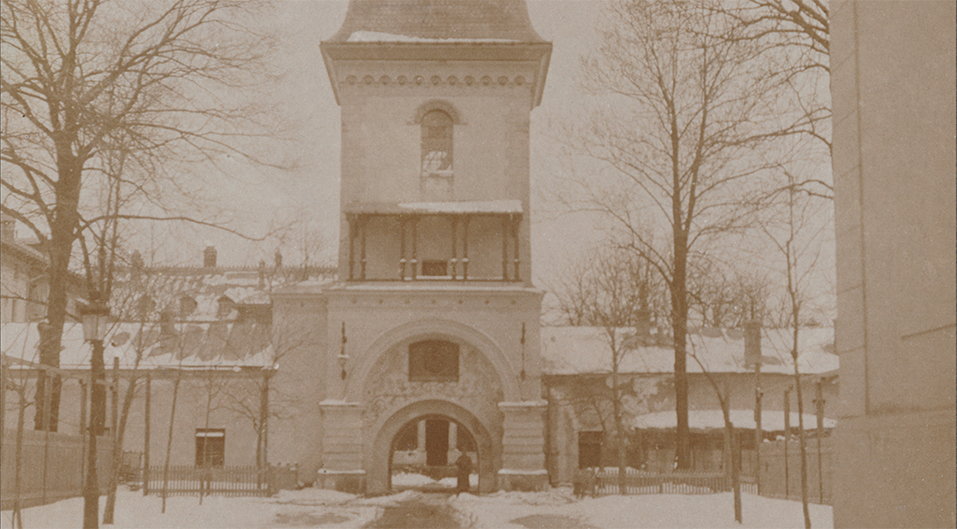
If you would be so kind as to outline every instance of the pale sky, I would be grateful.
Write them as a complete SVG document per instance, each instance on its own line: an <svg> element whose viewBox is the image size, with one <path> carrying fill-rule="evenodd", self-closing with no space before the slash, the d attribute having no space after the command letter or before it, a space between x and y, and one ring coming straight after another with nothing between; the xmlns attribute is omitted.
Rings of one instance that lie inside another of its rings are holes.
<svg viewBox="0 0 957 529"><path fill-rule="evenodd" d="M281 246L285 264L297 264L302 261L298 243L304 233L310 240L320 239L328 262L333 262L338 242L340 116L319 51L319 42L332 36L342 24L348 0L289 0L279 3L273 18L263 23L282 34L282 49L276 65L282 74L271 96L288 127L295 131L296 141L282 147L282 158L295 162L295 169L281 171L237 162L233 181L214 191L234 214L233 227L255 235L295 218L301 225L282 242L273 239L254 243L216 232L195 233L188 230L152 238L158 260L178 265L200 264L202 249L210 243L219 249L219 264L256 266L260 259L272 264L274 250ZM568 214L549 195L569 174L570 166L583 175L604 170L601 166L568 158L553 138L562 122L574 122L584 100L578 77L580 59L596 44L595 26L603 3L599 0L527 0L531 22L540 35L554 44L542 103L531 114L532 258L534 283L541 288L547 288L548 279L582 253L592 248L603 233L598 229L601 219L580 213ZM831 269L819 280L821 292L833 290L833 231L831 227L819 267ZM149 247L141 249L149 261Z"/></svg>

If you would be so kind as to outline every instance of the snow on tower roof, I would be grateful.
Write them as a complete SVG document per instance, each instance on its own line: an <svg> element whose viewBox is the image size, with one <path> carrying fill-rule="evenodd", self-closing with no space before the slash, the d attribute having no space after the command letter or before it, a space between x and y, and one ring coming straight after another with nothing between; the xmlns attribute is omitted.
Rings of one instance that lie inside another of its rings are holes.
<svg viewBox="0 0 957 529"><path fill-rule="evenodd" d="M398 38L405 42L443 40L451 39L459 41L493 40L500 42L516 42L537 43L545 42L532 27L525 0L350 0L345 18L339 31L331 38L330 42L396 42Z"/></svg>

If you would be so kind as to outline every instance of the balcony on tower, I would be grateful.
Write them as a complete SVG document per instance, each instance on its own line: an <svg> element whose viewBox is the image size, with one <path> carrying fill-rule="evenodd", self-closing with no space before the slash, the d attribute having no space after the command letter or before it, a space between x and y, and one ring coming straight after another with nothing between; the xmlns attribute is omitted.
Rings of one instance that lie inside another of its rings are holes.
<svg viewBox="0 0 957 529"><path fill-rule="evenodd" d="M522 243L523 206L520 200L388 203L363 203L346 206L344 210L347 222L348 258L345 277L351 282L376 281L403 282L503 282L514 283L522 281L522 257L527 250Z"/></svg>

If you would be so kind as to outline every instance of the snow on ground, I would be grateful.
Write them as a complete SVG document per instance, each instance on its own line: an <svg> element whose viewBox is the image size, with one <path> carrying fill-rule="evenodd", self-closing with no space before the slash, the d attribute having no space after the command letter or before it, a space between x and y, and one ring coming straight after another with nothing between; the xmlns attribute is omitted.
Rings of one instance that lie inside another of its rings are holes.
<svg viewBox="0 0 957 529"><path fill-rule="evenodd" d="M537 519L540 523L569 528L716 528L733 527L772 528L805 527L800 502L772 499L745 494L741 495L743 524L739 525L733 519L733 493L689 495L659 495L607 496L579 499L573 496L570 489L560 488L541 493L500 492L485 496L464 494L450 498L450 503L472 520L475 529L524 529L528 526L515 521L525 518ZM823 529L833 527L831 506L812 505L810 509L812 527Z"/></svg>
<svg viewBox="0 0 957 529"><path fill-rule="evenodd" d="M743 526L733 522L732 494L607 496L581 499L575 498L567 487L538 493L500 492L483 496L464 494L449 497L448 502L476 529L525 529L529 527L543 527L569 529L620 528L645 528L804 527L801 505L797 502L743 495ZM153 528L186 529L324 527L336 529L358 529L380 516L384 508L406 501L422 501L423 493L411 489L395 495L366 498L328 490L306 489L299 491L284 491L272 498L240 497L205 497L201 506L197 496L173 497L167 499L166 514L160 513L161 499L155 496L143 497L141 493L119 490L114 529ZM74 498L49 505L25 509L23 513L24 528L75 528L82 524L83 498ZM810 509L814 529L833 528L831 507L811 504ZM10 511L2 511L0 528L13 528ZM101 511L106 499L101 497Z"/></svg>
<svg viewBox="0 0 957 529"><path fill-rule="evenodd" d="M391 502L386 498L364 499L350 494L318 489L305 489L301 491L284 491L272 498L246 497L205 497L201 506L198 496L180 496L167 498L166 513L161 513L162 500L157 496L143 497L142 493L121 489L117 493L114 529L213 529L301 527L329 527L339 529L358 529L380 516L383 507L408 499L408 495ZM22 515L23 527L49 529L68 528L73 529L82 525L83 498L73 498L48 505L24 509ZM0 525L3 529L12 528L12 511L3 511L0 517ZM100 497L101 517L106 497Z"/></svg>
<svg viewBox="0 0 957 529"><path fill-rule="evenodd" d="M430 477L421 474L400 472L392 475L392 484L393 488L426 487L435 489L442 488L454 489L457 485L457 479L452 477L444 478L440 480L436 480ZM473 488L478 486L478 474L474 473L470 475L470 484Z"/></svg>

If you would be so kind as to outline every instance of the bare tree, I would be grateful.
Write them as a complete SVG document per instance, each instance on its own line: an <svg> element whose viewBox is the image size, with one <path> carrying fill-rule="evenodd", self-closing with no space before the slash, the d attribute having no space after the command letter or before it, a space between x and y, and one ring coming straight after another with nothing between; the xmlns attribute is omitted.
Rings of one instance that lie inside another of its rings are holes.
<svg viewBox="0 0 957 529"><path fill-rule="evenodd" d="M729 38L735 27L702 2L668 0L643 2L613 1L600 30L600 50L582 66L590 86L613 111L595 109L588 124L571 131L571 147L612 167L610 176L578 180L571 208L594 211L609 217L633 251L657 270L669 290L675 359L677 465L682 469L690 466L688 416L687 343L689 309L689 275L702 248L728 235L749 228L760 205L755 189L763 188L767 165L757 149L777 136L772 107L768 104L772 83L763 73L759 47L747 39ZM667 232L666 242L654 237Z"/></svg>
<svg viewBox="0 0 957 529"><path fill-rule="evenodd" d="M554 291L566 320L573 325L591 325L601 328L608 348L607 362L602 359L604 381L598 385L589 380L572 393L574 401L587 403L597 413L606 434L610 433L617 453L619 494L626 494L626 478L628 435L627 418L634 415L634 402L640 397L633 382L625 377L624 364L627 355L634 354L637 341L650 339L652 311L650 300L661 290L649 265L633 252L623 249L605 247L567 272ZM610 407L610 413L605 413L605 407Z"/></svg>
<svg viewBox="0 0 957 529"><path fill-rule="evenodd" d="M2 128L0 159L4 165L2 211L31 228L50 260L47 314L52 339L45 341L40 363L57 367L67 304L66 286L75 244L85 225L95 221L100 213L92 210L84 220L84 189L97 178L121 178L147 195L140 217L180 218L161 206L165 192L189 191L169 177L181 168L176 161L214 161L218 152L230 151L235 137L248 129L243 126L253 114L219 95L225 90L253 83L252 70L261 65L267 39L248 30L249 15L262 4L237 0L170 0L135 4L108 0L62 0L54 2L3 0L0 15L0 43L3 49L0 82L0 121ZM127 172L110 175L106 159L115 152L126 152ZM59 406L59 381L54 377L50 427L55 430ZM35 428L42 428L43 414L36 415ZM43 395L45 378L41 378L37 395Z"/></svg>
<svg viewBox="0 0 957 529"><path fill-rule="evenodd" d="M783 273L786 286L786 299L785 324L790 330L790 350L794 367L795 388L797 393L802 505L806 529L810 529L811 525L808 503L807 442L804 424L804 404L799 361L800 334L802 327L808 323L808 314L816 310L812 303L815 297L833 298L829 292L814 294L815 272L821 250L821 236L823 231L831 226L829 220L833 217L832 202L807 193L804 189L800 177L790 170L782 170L787 184L771 194L778 211L783 213L773 217L763 224L763 229L784 261Z"/></svg>
<svg viewBox="0 0 957 529"><path fill-rule="evenodd" d="M738 267L724 266L713 260L701 260L689 275L689 310L694 320L705 326L720 328L743 327L744 323L752 319L763 320L769 318L769 308L768 299L773 288L766 275L757 270L741 271Z"/></svg>

